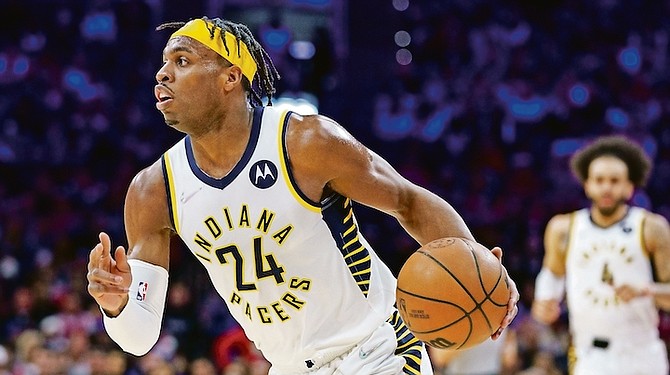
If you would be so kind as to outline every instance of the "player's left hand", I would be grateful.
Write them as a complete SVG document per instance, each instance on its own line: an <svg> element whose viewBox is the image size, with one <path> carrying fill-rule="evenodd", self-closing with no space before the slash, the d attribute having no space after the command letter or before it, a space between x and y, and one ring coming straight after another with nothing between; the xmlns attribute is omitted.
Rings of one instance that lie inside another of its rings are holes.
<svg viewBox="0 0 670 375"><path fill-rule="evenodd" d="M509 286L510 292L510 298L508 302L507 314L503 319L501 325L498 329L491 337L494 340L498 339L502 333L511 323L516 316L518 312L518 308L517 304L519 300L520 296L515 282L511 278L505 268L505 273L507 277L507 282ZM502 263L502 249L499 247L494 247L491 251Z"/></svg>
<svg viewBox="0 0 670 375"><path fill-rule="evenodd" d="M635 298L643 296L647 296L651 294L648 287L644 288L636 287L632 285L627 284L623 284L615 287L615 293L618 298L625 302L628 302Z"/></svg>

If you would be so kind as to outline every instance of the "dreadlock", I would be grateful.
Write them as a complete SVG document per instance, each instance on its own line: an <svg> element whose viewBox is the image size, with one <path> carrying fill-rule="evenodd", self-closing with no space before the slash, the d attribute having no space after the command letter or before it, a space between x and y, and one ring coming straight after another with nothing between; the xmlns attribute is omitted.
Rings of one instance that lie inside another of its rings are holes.
<svg viewBox="0 0 670 375"><path fill-rule="evenodd" d="M208 27L210 33L210 37L214 38L216 28L220 28L222 31L220 35L227 53L230 53L224 35L224 31L228 32L235 36L237 44L238 57L240 53L239 42L245 43L257 66L257 83L260 89L258 90L253 86L253 82L248 82L247 78L243 76L243 81L251 94L249 98L250 103L255 106L262 106L262 94L268 97L268 105L272 105L272 97L276 93L275 82L281 78L269 55L256 40L247 26L243 24L236 23L218 18L210 19L207 17L201 17L208 25L213 24L211 28ZM158 26L155 30L174 29L182 28L187 22L168 22Z"/></svg>

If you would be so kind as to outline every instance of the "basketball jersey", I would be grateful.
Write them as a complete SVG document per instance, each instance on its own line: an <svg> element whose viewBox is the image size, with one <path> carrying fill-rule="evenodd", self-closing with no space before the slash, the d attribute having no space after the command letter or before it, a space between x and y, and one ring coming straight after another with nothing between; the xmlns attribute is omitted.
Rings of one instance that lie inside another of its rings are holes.
<svg viewBox="0 0 670 375"><path fill-rule="evenodd" d="M506 336L508 331L504 330L499 338L495 340L489 339L478 345L470 348L458 350L458 354L449 361L444 372L445 375L473 375L500 374L502 367L502 359Z"/></svg>
<svg viewBox="0 0 670 375"><path fill-rule="evenodd" d="M171 217L175 230L208 273L216 290L228 305L230 312L276 370L284 372L303 372L317 359L344 352L379 327L393 312L396 281L389 269L381 261L360 233L350 199L337 194L317 203L306 197L295 184L289 164L285 135L291 113L270 107L255 108L250 138L244 154L227 176L217 179L208 176L196 165L189 136L185 137L163 155L162 160Z"/></svg>
<svg viewBox="0 0 670 375"><path fill-rule="evenodd" d="M570 326L575 344L591 345L593 338L615 339L622 338L631 341L636 338L653 339L658 337L658 312L652 297L638 297L626 303L615 297L615 286L628 284L640 287L653 283L653 272L649 256L644 247L642 236L645 210L638 207L630 207L625 217L620 221L605 228L597 225L591 220L589 208L573 212L566 262L566 289Z"/></svg>

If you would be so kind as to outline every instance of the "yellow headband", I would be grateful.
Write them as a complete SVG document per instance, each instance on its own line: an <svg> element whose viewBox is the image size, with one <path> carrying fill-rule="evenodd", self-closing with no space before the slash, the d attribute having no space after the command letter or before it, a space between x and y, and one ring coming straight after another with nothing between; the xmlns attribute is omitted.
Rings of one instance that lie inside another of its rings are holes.
<svg viewBox="0 0 670 375"><path fill-rule="evenodd" d="M213 38L211 37L210 28L215 27L212 23L208 23L202 19L196 19L189 22L172 34L170 38L178 36L188 36L198 41L211 49L233 64L240 67L244 76L252 83L255 74L257 70L257 66L247 46L244 42L238 41L234 35L226 31L224 32L226 44L229 52L228 53L219 34L223 30L217 27ZM238 54L238 44L240 49Z"/></svg>

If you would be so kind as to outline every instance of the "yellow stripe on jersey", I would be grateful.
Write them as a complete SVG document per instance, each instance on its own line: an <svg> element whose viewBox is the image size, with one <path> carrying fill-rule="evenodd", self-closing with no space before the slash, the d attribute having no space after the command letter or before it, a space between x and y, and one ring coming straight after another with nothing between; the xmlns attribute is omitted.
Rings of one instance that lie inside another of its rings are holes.
<svg viewBox="0 0 670 375"><path fill-rule="evenodd" d="M172 217L175 228L176 233L179 234L180 232L180 227L178 219L177 210L177 200L175 190L174 182L174 178L171 161L168 152L164 153L165 167L165 172L167 177L169 200L171 204L172 209L171 210Z"/></svg>
<svg viewBox="0 0 670 375"><path fill-rule="evenodd" d="M564 250L565 250L563 256L563 263L566 263L568 258L569 253L572 247L572 242L575 236L574 234L574 230L577 213L577 211L574 211L569 214L568 236L566 246Z"/></svg>
<svg viewBox="0 0 670 375"><path fill-rule="evenodd" d="M408 363L414 362L416 363L420 363L421 359L421 358L415 355L407 354L403 356L405 359L407 364L403 367L404 372L409 374L416 375L421 375L421 372L414 367L413 367Z"/></svg>
<svg viewBox="0 0 670 375"><path fill-rule="evenodd" d="M366 249L365 248L362 244L359 248L347 254L344 258L345 259L346 259L357 254L362 251Z"/></svg>
<svg viewBox="0 0 670 375"><path fill-rule="evenodd" d="M369 269L366 269L359 271L352 274L352 276L360 276L366 274L370 274L371 272L371 270ZM369 275L368 278L369 280Z"/></svg>
<svg viewBox="0 0 670 375"><path fill-rule="evenodd" d="M650 258L650 254L645 243L644 236L644 232L647 218L646 215L643 215L641 221L639 237L640 247L645 257Z"/></svg>
<svg viewBox="0 0 670 375"><path fill-rule="evenodd" d="M386 321L393 326L395 330L397 346L395 352L395 356L401 356L405 359L406 363L403 369L403 374L416 375L420 375L421 371L422 353L423 343L414 336L407 328L405 324L400 317L398 311L395 311Z"/></svg>
<svg viewBox="0 0 670 375"><path fill-rule="evenodd" d="M370 260L370 255L366 256L366 257L356 261L348 265L349 268L351 269L356 266L360 264L364 263Z"/></svg>
<svg viewBox="0 0 670 375"><path fill-rule="evenodd" d="M568 372L570 375L574 374L574 369L578 359L575 347L571 344L570 344L567 352Z"/></svg>
<svg viewBox="0 0 670 375"><path fill-rule="evenodd" d="M353 209L350 209L349 212L345 218L344 217L343 223L345 223L351 219L353 215Z"/></svg>
<svg viewBox="0 0 670 375"><path fill-rule="evenodd" d="M289 112L288 110L281 114L279 123L280 129L278 133L279 154L279 158L281 162L281 169L288 188L295 199L303 206L309 210L318 213L321 211L321 207L316 206L307 201L298 193L297 188L294 184L288 171L288 153L284 146L285 131L286 127L284 124L288 121L287 116Z"/></svg>
<svg viewBox="0 0 670 375"><path fill-rule="evenodd" d="M353 244L359 241L359 238L357 234L355 237L343 246L343 249L346 249Z"/></svg>
<svg viewBox="0 0 670 375"><path fill-rule="evenodd" d="M353 225L343 233L342 236L345 237L349 234L353 232L356 228L356 227L357 226Z"/></svg>

